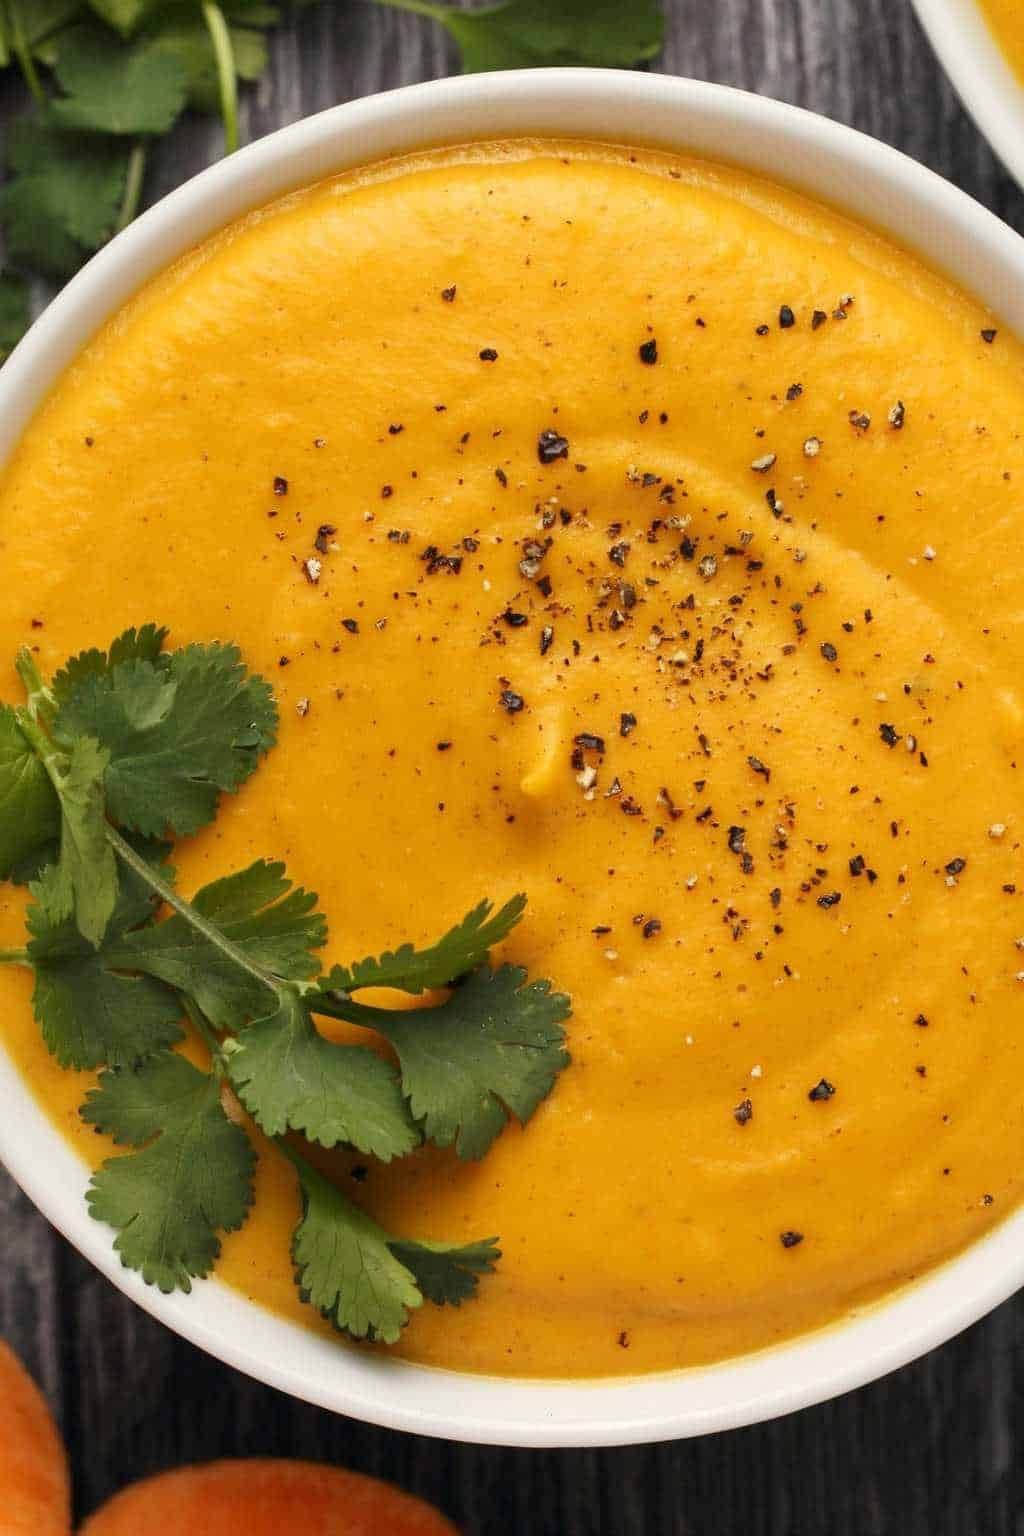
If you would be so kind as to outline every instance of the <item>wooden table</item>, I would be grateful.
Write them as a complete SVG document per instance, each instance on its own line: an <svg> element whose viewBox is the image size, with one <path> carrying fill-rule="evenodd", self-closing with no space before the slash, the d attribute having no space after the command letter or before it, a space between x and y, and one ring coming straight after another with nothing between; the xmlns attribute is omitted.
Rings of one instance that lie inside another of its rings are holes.
<svg viewBox="0 0 1024 1536"><path fill-rule="evenodd" d="M944 1348L873 1387L781 1422L717 1437L641 1449L544 1453L467 1447L378 1430L299 1404L223 1368L135 1308L70 1249L0 1172L0 1329L45 1385L70 1445L80 1514L127 1481L183 1461L243 1454L303 1455L382 1474L438 1502L474 1536L640 1536L1024 1536L1024 1461L1015 1443L1024 1391L1024 1296ZM666 0L668 39L659 69L748 88L809 107L888 141L947 176L1024 232L1024 200L957 103L914 18L908 0ZM243 122L251 138L336 101L453 71L457 62L429 23L351 0L327 0L276 37L270 76L245 101ZM216 147L216 129L196 122L185 126L154 169L148 193L156 197L199 167ZM0 96L0 120L21 103L10 85Z"/></svg>

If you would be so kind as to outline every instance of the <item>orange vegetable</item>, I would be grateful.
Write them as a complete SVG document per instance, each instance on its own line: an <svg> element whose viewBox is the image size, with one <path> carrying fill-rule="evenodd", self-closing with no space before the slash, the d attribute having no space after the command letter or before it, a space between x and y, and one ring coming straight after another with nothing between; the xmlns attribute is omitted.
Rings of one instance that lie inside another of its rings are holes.
<svg viewBox="0 0 1024 1536"><path fill-rule="evenodd" d="M299 1536L457 1536L456 1528L432 1506L384 1482L346 1470L300 1461L270 1460L220 1461L170 1472L137 1483L114 1497L85 1523L80 1536L137 1536L146 1531L164 1536L285 1536L294 1531Z"/></svg>
<svg viewBox="0 0 1024 1536"><path fill-rule="evenodd" d="M42 1394L9 1347L0 1340L0 1533L4 1536L66 1536L70 1529L70 1501L68 1471L62 1442Z"/></svg>

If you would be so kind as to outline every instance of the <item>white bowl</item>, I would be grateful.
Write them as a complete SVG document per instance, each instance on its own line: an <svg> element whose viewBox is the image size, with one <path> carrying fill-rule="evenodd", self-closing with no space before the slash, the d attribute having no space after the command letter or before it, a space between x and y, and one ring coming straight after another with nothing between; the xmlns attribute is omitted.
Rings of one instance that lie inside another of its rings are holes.
<svg viewBox="0 0 1024 1536"><path fill-rule="evenodd" d="M832 202L914 248L993 307L1005 323L1024 333L1024 241L965 195L897 152L821 117L724 87L654 75L578 70L548 70L470 77L416 86L345 105L273 134L189 182L120 235L67 286L0 371L0 461L39 403L88 338L145 280L227 221L287 190L358 163L443 142L527 134L642 140L735 163ZM691 1436L756 1422L813 1404L879 1377L953 1336L1024 1285L1024 1210L1015 1215L953 1262L859 1317L763 1353L677 1373L590 1382L510 1380L442 1372L341 1345L263 1311L215 1280L197 1284L191 1296L163 1296L120 1266L108 1230L89 1218L83 1198L88 1171L46 1117L0 1050L0 1156L16 1180L60 1231L127 1295L177 1332L242 1371L310 1402L381 1425L463 1440L535 1447L611 1445Z"/></svg>
<svg viewBox="0 0 1024 1536"><path fill-rule="evenodd" d="M1024 85L1011 67L976 0L913 0L920 20L935 51L969 113L1016 180L1024 187Z"/></svg>

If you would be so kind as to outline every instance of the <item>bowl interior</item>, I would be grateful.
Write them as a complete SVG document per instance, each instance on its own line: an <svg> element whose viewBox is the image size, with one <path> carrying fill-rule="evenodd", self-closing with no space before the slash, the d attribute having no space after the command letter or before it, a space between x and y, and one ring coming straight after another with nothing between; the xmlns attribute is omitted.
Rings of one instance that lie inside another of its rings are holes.
<svg viewBox="0 0 1024 1536"><path fill-rule="evenodd" d="M8 453L40 401L92 333L149 277L237 215L303 184L359 163L446 142L529 134L651 143L738 164L833 204L911 247L993 307L1002 321L1024 332L1024 242L966 196L891 149L812 114L729 89L654 75L550 69L443 81L348 104L283 130L195 178L114 240L60 295L0 372L0 458ZM180 1334L259 1380L331 1409L387 1426L464 1440L527 1446L609 1445L681 1437L746 1424L814 1403L884 1374L953 1335L1024 1284L1024 1212L1019 1213L946 1267L856 1318L776 1349L711 1367L651 1377L589 1382L520 1381L446 1373L343 1347L262 1310L215 1280L198 1285L190 1296L162 1296L120 1266L106 1231L89 1218L83 1197L89 1173L35 1103L7 1056L0 1050L0 1158L47 1217L125 1293Z"/></svg>

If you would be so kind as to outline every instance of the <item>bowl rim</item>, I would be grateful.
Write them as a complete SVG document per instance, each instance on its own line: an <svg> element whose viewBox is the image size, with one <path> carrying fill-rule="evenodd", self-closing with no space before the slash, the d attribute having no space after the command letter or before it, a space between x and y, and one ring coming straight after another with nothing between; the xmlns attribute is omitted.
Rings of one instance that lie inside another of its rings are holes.
<svg viewBox="0 0 1024 1536"><path fill-rule="evenodd" d="M561 136L637 143L637 123L644 124L643 141L731 163L824 200L913 249L990 305L1005 323L1024 333L1024 240L961 191L892 148L807 111L725 87L663 75L560 68L464 77L415 85L338 106L272 134L203 172L157 204L90 261L53 302L0 371L0 464L6 458L38 404L97 327L157 271L238 215L288 191L349 166L438 144L514 136ZM880 1377L954 1336L1024 1285L1024 1208L937 1270L854 1317L761 1352L706 1366L658 1375L568 1382L470 1375L412 1364L366 1350L351 1350L259 1307L214 1278L187 1295L164 1296L121 1267L107 1231L89 1217L83 1197L89 1171L32 1096L6 1052L0 1048L0 1161L52 1224L121 1291L170 1328L231 1366L305 1401L378 1425L462 1441L528 1447L596 1447L682 1438L755 1423L818 1403Z"/></svg>
<svg viewBox="0 0 1024 1536"><path fill-rule="evenodd" d="M1024 187L1024 83L1013 70L977 0L913 0L917 15L933 49L968 113L1017 182Z"/></svg>

